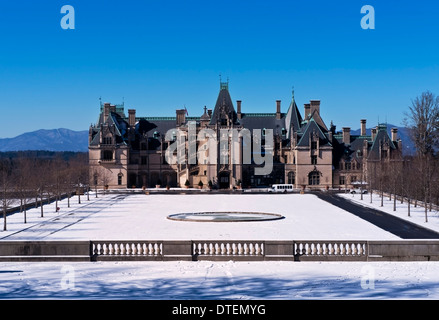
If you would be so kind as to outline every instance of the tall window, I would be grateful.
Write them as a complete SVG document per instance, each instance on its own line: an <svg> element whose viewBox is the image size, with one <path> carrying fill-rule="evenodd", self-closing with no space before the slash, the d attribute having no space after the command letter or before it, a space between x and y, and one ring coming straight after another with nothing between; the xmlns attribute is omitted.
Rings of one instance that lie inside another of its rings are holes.
<svg viewBox="0 0 439 320"><path fill-rule="evenodd" d="M102 144L107 145L111 145L112 143L112 137L103 137L103 140Z"/></svg>
<svg viewBox="0 0 439 320"><path fill-rule="evenodd" d="M315 155L311 156L311 164L313 165L317 165L317 156L313 156Z"/></svg>
<svg viewBox="0 0 439 320"><path fill-rule="evenodd" d="M339 179L339 185L345 185L346 182L345 177L346 176L340 176Z"/></svg>
<svg viewBox="0 0 439 320"><path fill-rule="evenodd" d="M317 148L317 141L311 141L311 148L312 150L316 150Z"/></svg>
<svg viewBox="0 0 439 320"><path fill-rule="evenodd" d="M295 184L295 173L292 171L288 173L288 184Z"/></svg>
<svg viewBox="0 0 439 320"><path fill-rule="evenodd" d="M319 185L320 183L320 172L316 171L314 171L309 174L309 185Z"/></svg>
<svg viewBox="0 0 439 320"><path fill-rule="evenodd" d="M122 179L123 175L121 174L119 174L118 177L118 185L122 185Z"/></svg>

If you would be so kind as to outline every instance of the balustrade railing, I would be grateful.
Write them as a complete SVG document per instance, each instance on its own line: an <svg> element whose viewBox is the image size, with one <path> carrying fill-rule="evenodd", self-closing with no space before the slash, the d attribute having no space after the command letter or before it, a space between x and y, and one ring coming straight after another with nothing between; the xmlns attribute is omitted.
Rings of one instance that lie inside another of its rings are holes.
<svg viewBox="0 0 439 320"><path fill-rule="evenodd" d="M293 254L296 256L360 256L367 256L367 241L294 241L294 250Z"/></svg>
<svg viewBox="0 0 439 320"><path fill-rule="evenodd" d="M259 256L264 257L264 241L198 241L193 241L193 254L197 256L203 255L212 256Z"/></svg>
<svg viewBox="0 0 439 320"><path fill-rule="evenodd" d="M161 241L92 241L92 255L102 257L118 257L116 256L124 257L128 256L139 257L157 257L162 256L163 252L163 245Z"/></svg>
<svg viewBox="0 0 439 320"><path fill-rule="evenodd" d="M269 259L304 260L358 260L367 259L368 249L367 241L301 241L251 241L239 240L235 241L229 240L222 241L212 240L180 241L135 241L91 241L91 254L94 259L121 260L127 259L142 260L164 260L178 256L190 257L194 260L201 259L236 259L264 260Z"/></svg>

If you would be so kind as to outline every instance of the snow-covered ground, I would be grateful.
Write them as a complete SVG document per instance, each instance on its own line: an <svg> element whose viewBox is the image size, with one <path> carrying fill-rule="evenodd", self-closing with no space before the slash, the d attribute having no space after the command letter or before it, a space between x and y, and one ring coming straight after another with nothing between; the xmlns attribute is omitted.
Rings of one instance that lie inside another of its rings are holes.
<svg viewBox="0 0 439 320"><path fill-rule="evenodd" d="M214 262L201 261L197 262L120 262L72 263L0 263L0 299L156 299L160 300L189 299L199 300L208 299L256 299L261 300L278 299L439 299L439 285L438 264L431 262L370 263L310 262Z"/></svg>
<svg viewBox="0 0 439 320"><path fill-rule="evenodd" d="M434 209L430 212L428 206L427 214L428 222L425 222L425 208L419 205L415 208L412 202L410 208L410 216L408 216L408 202L401 203L400 198L397 199L396 204L396 211L394 211L394 197L390 201L388 196L384 196L383 201L383 205L381 208L381 197L375 193L372 194L372 204L370 201L370 194L363 195L363 200L361 200L361 195L355 194L344 193L339 195L360 205L373 208L387 213L429 229L439 232L439 213Z"/></svg>
<svg viewBox="0 0 439 320"><path fill-rule="evenodd" d="M211 240L319 240L323 239L336 240L365 240L398 239L397 237L337 207L331 205L311 194L263 195L265 194L227 195L222 194L212 195L201 194L195 195L147 195L143 194L121 195L110 194L97 198L91 197L89 202L83 198L80 205L75 201L71 201L72 207L68 209L65 200L59 204L60 210L57 214L53 204L46 210L45 219L39 218L40 209L32 209L27 214L29 220L40 225L5 238L11 240L84 240ZM256 222L202 222L175 221L167 219L168 215L179 213L200 212L205 211L234 211L274 213L283 215L285 219L272 221ZM19 231L26 227L23 223L22 213L8 217L8 232L0 233L0 237ZM49 219L52 224L42 224L41 221Z"/></svg>
<svg viewBox="0 0 439 320"><path fill-rule="evenodd" d="M0 299L7 299L180 299L392 299L439 299L439 262L212 262L205 261L191 262L175 261L171 262L71 262L67 263L37 262L0 262ZM8 231L0 231L0 237L5 240L142 239L166 240L171 239L298 239L360 239L364 240L387 239L399 238L311 195L141 195L119 196L121 195L91 196L89 201L83 196L79 205L75 197L68 208L65 200L59 204L60 212L55 212L55 205L51 204L45 208L44 218L40 218L40 208L32 209L27 212L28 223L23 225L23 213L18 213L8 217ZM264 222L215 223L211 222L182 222L165 219L168 214L218 210L227 211L253 211L283 214L286 219ZM433 212L430 221L425 227L433 226ZM368 198L364 198L364 205L368 205ZM412 210L412 220L416 219Z"/></svg>

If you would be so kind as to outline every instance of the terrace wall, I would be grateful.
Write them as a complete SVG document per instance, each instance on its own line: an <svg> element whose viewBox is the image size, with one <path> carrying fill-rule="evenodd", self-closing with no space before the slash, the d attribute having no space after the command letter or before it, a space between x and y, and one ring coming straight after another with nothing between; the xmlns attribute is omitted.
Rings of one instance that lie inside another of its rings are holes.
<svg viewBox="0 0 439 320"><path fill-rule="evenodd" d="M422 240L402 241L306 241L302 240L298 241L239 241L223 240L219 241L209 240L183 241L143 241L139 240L127 241L94 241L0 241L0 261L164 261L177 260L196 261L200 260L223 261L233 260L238 261L439 261L439 241Z"/></svg>

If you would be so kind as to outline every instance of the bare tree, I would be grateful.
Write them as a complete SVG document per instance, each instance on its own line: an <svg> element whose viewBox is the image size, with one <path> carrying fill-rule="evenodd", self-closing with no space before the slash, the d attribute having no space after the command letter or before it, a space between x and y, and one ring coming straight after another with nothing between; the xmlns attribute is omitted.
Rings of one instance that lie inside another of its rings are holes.
<svg viewBox="0 0 439 320"><path fill-rule="evenodd" d="M3 231L7 231L7 211L9 207L13 202L12 191L13 187L12 180L13 182L12 175L12 168L11 164L9 160L2 160L0 163L0 188L1 186L0 195L1 203L3 214Z"/></svg>
<svg viewBox="0 0 439 320"><path fill-rule="evenodd" d="M389 173L389 183L390 185L389 194L393 194L393 211L396 211L396 207L398 190L400 180L401 170L401 162L399 161L395 161L393 158L390 162Z"/></svg>
<svg viewBox="0 0 439 320"><path fill-rule="evenodd" d="M38 161L38 169L37 173L34 177L34 182L36 187L36 191L40 199L41 217L44 217L44 199L46 198L48 204L50 202L50 198L49 187L51 183L51 179L50 175L51 169L49 161Z"/></svg>
<svg viewBox="0 0 439 320"><path fill-rule="evenodd" d="M91 171L89 173L90 175L89 180L91 180L95 189L95 197L98 198L98 186L100 178L100 172L96 167Z"/></svg>
<svg viewBox="0 0 439 320"><path fill-rule="evenodd" d="M20 209L23 213L24 219L24 223L27 223L27 201L30 196L31 192L31 183L30 183L32 175L32 160L28 158L23 158L16 159L15 163L14 178L16 185L17 194L20 199Z"/></svg>
<svg viewBox="0 0 439 320"><path fill-rule="evenodd" d="M108 190L108 185L110 181L110 176L107 170L103 168L100 168L100 175L99 173L100 179L103 187L103 191L105 195L107 188Z"/></svg>
<svg viewBox="0 0 439 320"><path fill-rule="evenodd" d="M409 107L409 111L406 113L405 124L410 130L411 138L415 145L420 167L420 178L422 182L422 195L424 200L425 214L425 221L428 222L427 205L431 192L432 176L434 169L434 163L435 149L438 145L439 139L438 131L439 127L439 98L430 92L426 91L412 101L412 106Z"/></svg>
<svg viewBox="0 0 439 320"><path fill-rule="evenodd" d="M52 167L52 174L49 176L51 177L50 188L55 199L55 211L58 212L58 204L61 199L63 193L64 187L65 174L66 174L67 161L60 158L61 157L57 157L50 162L50 166Z"/></svg>

